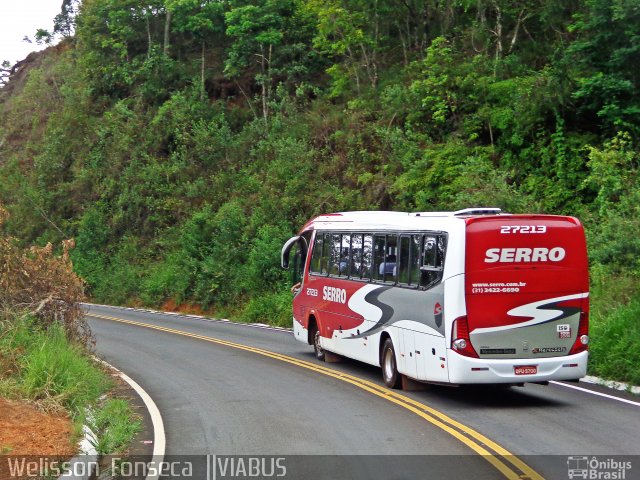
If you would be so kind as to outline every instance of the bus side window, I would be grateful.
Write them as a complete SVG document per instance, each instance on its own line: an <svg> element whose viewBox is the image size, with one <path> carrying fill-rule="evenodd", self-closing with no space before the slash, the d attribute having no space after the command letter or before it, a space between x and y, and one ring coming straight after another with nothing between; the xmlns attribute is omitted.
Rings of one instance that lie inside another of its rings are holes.
<svg viewBox="0 0 640 480"><path fill-rule="evenodd" d="M332 234L331 237L329 261L329 275L339 275L339 269L341 246L341 234Z"/></svg>
<svg viewBox="0 0 640 480"><path fill-rule="evenodd" d="M293 285L298 288L303 279L304 265L303 255L304 251L300 243L299 243L294 247L293 264L291 270L291 285Z"/></svg>
<svg viewBox="0 0 640 480"><path fill-rule="evenodd" d="M350 270L350 248L351 234L343 234L341 240L341 245L339 265L339 276L349 276Z"/></svg>
<svg viewBox="0 0 640 480"><path fill-rule="evenodd" d="M324 236L320 233L316 233L316 236L314 242L310 270L313 273L318 274L322 273L322 257L324 241Z"/></svg>
<svg viewBox="0 0 640 480"><path fill-rule="evenodd" d="M362 270L362 279L366 280L370 280L371 276L373 260L373 236L370 234L364 234L363 245Z"/></svg>
<svg viewBox="0 0 640 480"><path fill-rule="evenodd" d="M402 284L410 284L410 237L405 235L400 237L399 261L398 278L398 282Z"/></svg>
<svg viewBox="0 0 640 480"><path fill-rule="evenodd" d="M425 235L424 240L423 256L421 270L421 276L420 285L423 287L429 287L439 282L442 277L445 245L443 236Z"/></svg>
<svg viewBox="0 0 640 480"><path fill-rule="evenodd" d="M310 260L309 249L313 232L311 231L305 231L300 237L301 258L301 262L300 281L302 281L307 268L307 264Z"/></svg>
<svg viewBox="0 0 640 480"><path fill-rule="evenodd" d="M321 264L321 272L323 276L328 274L329 257L331 244L331 235L325 232L324 236L323 247L322 251Z"/></svg>
<svg viewBox="0 0 640 480"><path fill-rule="evenodd" d="M385 282L391 282L395 283L397 271L397 247L398 237L395 235L386 235L386 252L384 261L384 265L380 267L379 273L382 275Z"/></svg>
<svg viewBox="0 0 640 480"><path fill-rule="evenodd" d="M356 279L360 279L362 275L362 268L363 246L363 234L353 234L351 237L351 269L350 276Z"/></svg>
<svg viewBox="0 0 640 480"><path fill-rule="evenodd" d="M384 281L384 272L385 250L385 235L374 235L374 256L373 275L373 279L379 281Z"/></svg>
<svg viewBox="0 0 640 480"><path fill-rule="evenodd" d="M423 266L432 268L436 268L437 264L437 244L435 236L425 236L424 245Z"/></svg>
<svg viewBox="0 0 640 480"><path fill-rule="evenodd" d="M409 270L410 276L409 281L410 285L417 286L420 281L420 269L421 237L420 235L412 235L410 242L410 261Z"/></svg>

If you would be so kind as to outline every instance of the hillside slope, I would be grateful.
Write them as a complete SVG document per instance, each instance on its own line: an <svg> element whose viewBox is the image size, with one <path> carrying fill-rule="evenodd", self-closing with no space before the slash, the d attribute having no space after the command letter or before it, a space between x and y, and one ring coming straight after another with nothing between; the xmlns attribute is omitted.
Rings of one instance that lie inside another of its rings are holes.
<svg viewBox="0 0 640 480"><path fill-rule="evenodd" d="M0 200L13 214L5 229L26 243L44 244L75 236L78 245L72 256L77 272L87 280L92 297L99 302L159 305L169 301L232 314L239 318L288 324L290 299L286 275L277 268L280 245L310 217L321 212L360 209L449 210L475 205L499 206L508 211L572 214L581 218L587 227L592 269L594 324L638 310L628 300L638 293L640 264L640 190L639 179L640 81L635 67L640 63L640 12L636 2L624 0L579 0L559 7L556 2L446 1L262 0L258 2L169 0L141 5L130 0L85 0L76 19L75 35L27 66L0 92Z"/></svg>

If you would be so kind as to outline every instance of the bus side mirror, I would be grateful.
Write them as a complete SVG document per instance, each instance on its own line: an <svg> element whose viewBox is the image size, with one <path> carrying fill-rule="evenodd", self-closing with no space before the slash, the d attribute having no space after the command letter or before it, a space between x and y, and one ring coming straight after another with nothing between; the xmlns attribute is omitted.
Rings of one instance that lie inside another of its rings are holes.
<svg viewBox="0 0 640 480"><path fill-rule="evenodd" d="M291 250L299 240L302 237L298 236L294 236L287 241L284 245L281 252L281 267L284 269L289 269L290 254Z"/></svg>

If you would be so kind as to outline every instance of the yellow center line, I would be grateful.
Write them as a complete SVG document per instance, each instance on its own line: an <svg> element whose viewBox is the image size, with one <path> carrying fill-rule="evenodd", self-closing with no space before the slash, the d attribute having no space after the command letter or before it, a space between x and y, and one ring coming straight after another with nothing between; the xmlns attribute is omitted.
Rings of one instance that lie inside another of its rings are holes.
<svg viewBox="0 0 640 480"><path fill-rule="evenodd" d="M408 410L453 436L477 453L490 463L506 477L511 480L529 479L534 480L544 480L542 476L517 457L501 446L475 430L451 418L445 414L420 402L364 379L329 368L282 354L263 349L216 338L191 333L166 327L108 316L93 314L86 314L88 316L151 329L201 340L225 346L250 352L278 360L326 375L351 384L359 388L398 405ZM501 456L523 474L518 473L507 465L494 454Z"/></svg>

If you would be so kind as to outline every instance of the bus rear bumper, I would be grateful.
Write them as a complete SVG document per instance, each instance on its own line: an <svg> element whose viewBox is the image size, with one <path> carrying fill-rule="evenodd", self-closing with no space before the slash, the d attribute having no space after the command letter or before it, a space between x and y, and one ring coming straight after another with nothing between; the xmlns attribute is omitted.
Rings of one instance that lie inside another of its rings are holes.
<svg viewBox="0 0 640 480"><path fill-rule="evenodd" d="M452 350L448 350L449 382L456 384L493 384L533 382L543 382L553 380L572 380L585 377L587 368L588 351L583 352L573 355L549 358L509 359L482 359L465 357ZM516 374L516 367L535 367L535 373Z"/></svg>

